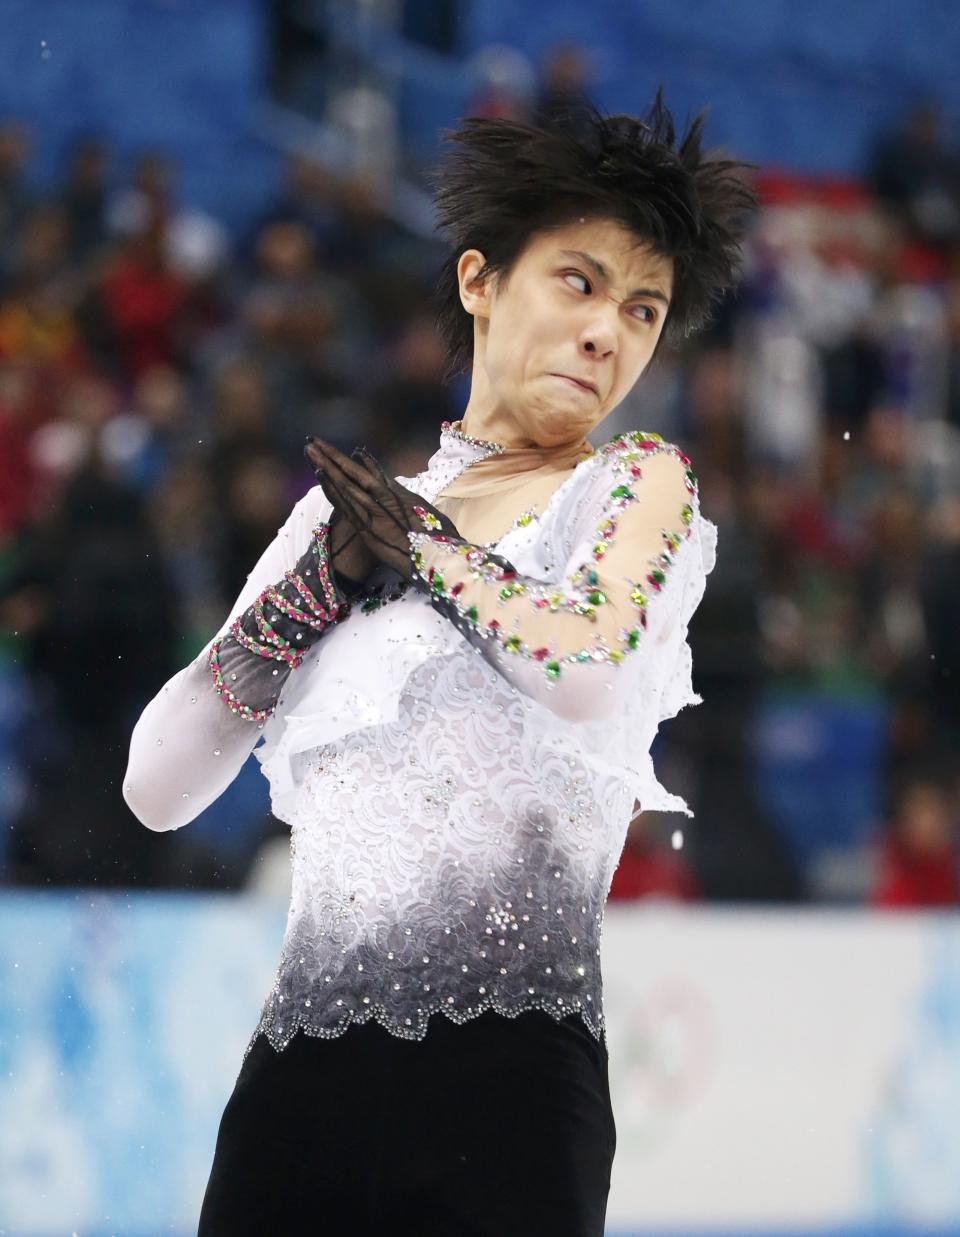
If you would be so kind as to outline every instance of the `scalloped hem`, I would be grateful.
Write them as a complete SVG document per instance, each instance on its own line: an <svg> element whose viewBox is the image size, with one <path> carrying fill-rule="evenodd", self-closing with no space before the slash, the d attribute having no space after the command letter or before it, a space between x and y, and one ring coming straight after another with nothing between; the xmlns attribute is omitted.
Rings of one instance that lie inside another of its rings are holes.
<svg viewBox="0 0 960 1237"><path fill-rule="evenodd" d="M421 1041L425 1038L431 1017L439 1013L458 1026L471 1021L488 1010L512 1019L532 1009L541 1009L558 1023L573 1013L579 1015L590 1033L598 1042L606 1044L606 1030L602 1010L595 1018L583 1004L558 1007L557 1000L541 997L509 1005L488 997L478 1005L470 1006L465 1010L451 1010L440 1004L431 1005L407 1025L400 1025L382 1004L374 1004L362 1011L350 1011L332 1028L314 1026L299 1015L294 1017L284 1032L278 1034L268 1022L260 1021L243 1054L244 1062L258 1038L265 1037L276 1052L282 1052L299 1032L314 1038L338 1039L353 1025L361 1026L374 1019L396 1038Z"/></svg>

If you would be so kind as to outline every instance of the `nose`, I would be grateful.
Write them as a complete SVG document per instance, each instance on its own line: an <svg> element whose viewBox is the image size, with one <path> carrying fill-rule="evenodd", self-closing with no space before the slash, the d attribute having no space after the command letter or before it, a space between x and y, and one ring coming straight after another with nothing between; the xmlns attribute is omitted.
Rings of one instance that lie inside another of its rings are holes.
<svg viewBox="0 0 960 1237"><path fill-rule="evenodd" d="M594 360L614 355L617 350L617 332L609 315L601 313L593 317L590 322L585 325L580 336L580 350Z"/></svg>

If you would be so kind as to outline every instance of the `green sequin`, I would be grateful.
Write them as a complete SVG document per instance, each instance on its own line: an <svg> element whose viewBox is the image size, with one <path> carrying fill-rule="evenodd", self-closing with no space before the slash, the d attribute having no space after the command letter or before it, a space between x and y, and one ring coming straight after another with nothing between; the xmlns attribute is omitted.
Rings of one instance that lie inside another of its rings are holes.
<svg viewBox="0 0 960 1237"><path fill-rule="evenodd" d="M555 679L559 677L561 668L559 662L553 660L546 663L546 671L548 678Z"/></svg>
<svg viewBox="0 0 960 1237"><path fill-rule="evenodd" d="M504 600L508 599L512 596L514 591L511 586L507 585L500 589L499 593L499 597Z"/></svg>
<svg viewBox="0 0 960 1237"><path fill-rule="evenodd" d="M470 605L466 611L467 618L474 622L476 622L478 618L478 611L476 605Z"/></svg>
<svg viewBox="0 0 960 1237"><path fill-rule="evenodd" d="M518 634L513 634L506 639L505 644L506 651L515 652L519 652L522 644L522 637Z"/></svg>
<svg viewBox="0 0 960 1237"><path fill-rule="evenodd" d="M634 499L637 497L627 484L621 484L611 491L610 496L613 498L627 498Z"/></svg>
<svg viewBox="0 0 960 1237"><path fill-rule="evenodd" d="M597 605L605 603L608 600L606 595L601 590L594 590L587 594L587 600L593 605Z"/></svg>
<svg viewBox="0 0 960 1237"><path fill-rule="evenodd" d="M637 627L630 631L627 639L627 643L630 649L636 649L638 645L640 637L640 631Z"/></svg>

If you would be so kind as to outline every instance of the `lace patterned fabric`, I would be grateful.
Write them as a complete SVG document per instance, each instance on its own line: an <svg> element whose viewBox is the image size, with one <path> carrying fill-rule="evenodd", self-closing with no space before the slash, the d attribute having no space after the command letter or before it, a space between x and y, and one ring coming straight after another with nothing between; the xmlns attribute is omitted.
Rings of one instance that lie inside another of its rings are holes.
<svg viewBox="0 0 960 1237"><path fill-rule="evenodd" d="M293 889L280 965L249 1046L263 1033L280 1050L298 1030L328 1038L372 1017L398 1037L421 1039L436 1012L460 1023L489 1008L510 1017L537 1006L557 1018L576 1011L598 1039L604 1034L600 948L604 906L633 806L691 812L682 799L659 786L648 753L660 720L701 699L692 690L687 628L715 559L714 527L700 516L695 485L678 495L675 470L666 487L672 519L671 563L660 588L645 599L643 638L619 662L601 659L581 668L585 699L615 692L617 711L584 706L578 721L556 712L542 663L513 660L532 676L519 686L494 665L423 594L384 572L359 610L312 651L316 669L290 679L284 723L268 722L258 758L271 783L274 811L291 824ZM644 449L628 438L582 462L555 494L541 517L514 525L495 547L529 578L561 587L581 549L609 515L610 494L628 474L638 498L630 517L642 507ZM433 502L456 474L490 448L449 428L423 474L399 481ZM634 562L636 582L655 569L646 559L665 548L659 519ZM623 568L625 535L617 540L616 564ZM613 643L623 612L604 630ZM607 586L613 596L616 573L608 568ZM544 632L552 615L537 615Z"/></svg>
<svg viewBox="0 0 960 1237"><path fill-rule="evenodd" d="M246 1052L262 1034L280 1051L299 1030L318 1037L336 1037L352 1024L374 1019L400 1038L419 1039L436 1013L461 1023L490 1008L510 1017L537 1006L559 1019L575 1011L598 1040L604 1033L600 952L604 907L635 799L643 808L692 813L683 800L659 785L649 753L660 722L701 699L692 689L687 627L715 561L716 527L701 516L695 482L678 450L648 434L621 436L577 465L539 513L519 519L489 549L510 563L527 589L517 613L527 650L545 647L565 658L590 645L603 655L562 665L560 692L544 662L506 650L512 620L495 639L477 634L500 609L499 582L466 572L461 579L476 592L477 624L429 589L412 586L384 567L373 573L347 619L328 628L289 677L255 754L270 784L273 813L291 826L292 893L279 966ZM439 448L418 477L397 479L442 509L443 488L498 445L469 438L454 425L442 428ZM576 575L609 518L619 525L601 537L604 603L590 603L594 615L531 605L538 589L570 596L597 583ZM331 512L318 486L298 506L300 536ZM654 571L662 574L640 605L629 596ZM245 602L270 580L252 572ZM141 718L143 752L155 733ZM448 547L433 541L429 553L453 557ZM297 556L290 524L285 559ZM171 680L174 707L186 688ZM200 768L176 771L202 783ZM626 483L635 497L613 494Z"/></svg>

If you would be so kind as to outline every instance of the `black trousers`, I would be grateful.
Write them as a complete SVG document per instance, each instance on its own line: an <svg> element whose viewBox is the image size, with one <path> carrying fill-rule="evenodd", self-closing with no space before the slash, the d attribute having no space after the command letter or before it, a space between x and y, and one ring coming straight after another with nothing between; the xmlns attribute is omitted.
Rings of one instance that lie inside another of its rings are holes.
<svg viewBox="0 0 960 1237"><path fill-rule="evenodd" d="M616 1136L609 1091L606 1052L575 1014L559 1023L542 1010L528 1010L511 1019L490 1010L461 1025L434 1014L423 1041L400 1040L372 1021L330 1040L298 1034L280 1054L261 1035L244 1063L221 1119L212 1168L203 1202L198 1237L368 1237L409 1233L418 1237L602 1237Z"/></svg>

